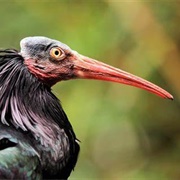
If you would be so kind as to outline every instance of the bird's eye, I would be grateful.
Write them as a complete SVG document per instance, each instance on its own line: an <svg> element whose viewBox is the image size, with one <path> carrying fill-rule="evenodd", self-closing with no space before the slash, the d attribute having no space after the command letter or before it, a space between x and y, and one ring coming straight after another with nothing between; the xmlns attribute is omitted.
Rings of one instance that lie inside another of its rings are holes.
<svg viewBox="0 0 180 180"><path fill-rule="evenodd" d="M55 47L50 50L50 55L53 59L58 60L64 59L65 55L64 51L61 49L57 47Z"/></svg>

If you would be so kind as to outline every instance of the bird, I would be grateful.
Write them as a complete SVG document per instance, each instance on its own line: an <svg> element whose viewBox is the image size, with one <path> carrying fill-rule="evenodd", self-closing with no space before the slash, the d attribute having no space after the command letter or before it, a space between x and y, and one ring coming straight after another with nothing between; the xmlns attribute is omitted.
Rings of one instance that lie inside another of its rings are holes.
<svg viewBox="0 0 180 180"><path fill-rule="evenodd" d="M173 99L172 95L163 89L152 83L134 75L119 69L83 55L71 49L68 45L56 40L41 36L24 37L20 42L20 50L12 49L1 49L0 52L0 179L67 179L75 167L78 159L80 148L80 142L76 136L68 118L63 109L59 99L52 93L51 89L54 84L63 80L78 79L92 79L116 82L133 86L146 90L166 99Z"/></svg>

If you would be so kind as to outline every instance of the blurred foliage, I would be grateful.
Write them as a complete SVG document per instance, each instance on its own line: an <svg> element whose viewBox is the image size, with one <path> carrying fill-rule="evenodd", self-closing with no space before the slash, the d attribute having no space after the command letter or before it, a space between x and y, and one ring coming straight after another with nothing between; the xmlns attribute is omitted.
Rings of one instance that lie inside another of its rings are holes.
<svg viewBox="0 0 180 180"><path fill-rule="evenodd" d="M90 56L138 75L159 85L171 92L176 97L174 101L165 100L139 89L134 88L112 83L80 80L64 82L59 83L53 88L53 92L61 99L64 108L73 126L78 138L81 140L81 151L77 165L70 179L136 179L140 180L149 179L180 179L180 174L179 170L180 162L180 111L178 110L180 106L180 84L178 78L180 75L180 33L179 29L180 11L180 1L167 1L161 0L157 1L135 0L129 1L121 0L117 1L105 0L90 1L74 0L47 0L43 1L39 0L28 1L22 0L6 1L1 0L0 3L0 48L19 47L19 41L24 37L38 35L50 37L61 41L67 44L73 49L85 55Z"/></svg>

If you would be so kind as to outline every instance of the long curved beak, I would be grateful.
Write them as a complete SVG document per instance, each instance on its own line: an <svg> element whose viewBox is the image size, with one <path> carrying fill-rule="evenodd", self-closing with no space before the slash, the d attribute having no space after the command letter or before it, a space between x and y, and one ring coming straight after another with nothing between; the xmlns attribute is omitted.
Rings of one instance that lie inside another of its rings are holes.
<svg viewBox="0 0 180 180"><path fill-rule="evenodd" d="M93 79L116 82L129 85L137 87L146 90L159 96L163 98L167 98L173 100L173 96L169 93L163 89L156 85L152 83L134 75L117 68L111 66L93 59L79 54L76 54L75 58L73 59L74 69L74 73L73 73L76 78Z"/></svg>

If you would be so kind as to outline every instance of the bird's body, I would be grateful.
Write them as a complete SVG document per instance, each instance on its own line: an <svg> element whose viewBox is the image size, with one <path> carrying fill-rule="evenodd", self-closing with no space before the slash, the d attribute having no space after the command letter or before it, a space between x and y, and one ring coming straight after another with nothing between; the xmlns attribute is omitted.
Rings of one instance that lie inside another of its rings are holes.
<svg viewBox="0 0 180 180"><path fill-rule="evenodd" d="M79 77L83 78L96 79L119 82L132 85L137 86L157 94L163 97L172 99L172 96L164 90L142 79L120 70L114 68L81 55L71 49L58 41L43 37L30 37L21 40L21 51L11 50L4 50L0 51L0 179L59 179L67 179L74 168L75 167L79 151L78 141L71 125L66 115L63 110L59 101L51 92L51 86L60 81Z"/></svg>
<svg viewBox="0 0 180 180"><path fill-rule="evenodd" d="M5 159L0 158L0 177L11 179L31 176L35 176L32 171L32 175L28 169L27 163L27 162L31 162L33 157L33 167L39 171L39 178L42 170L42 177L49 178L67 178L74 167L76 162L79 150L79 146L72 128L58 100L51 92L50 87L41 82L28 71L27 67L23 64L23 60L21 56L17 54L15 56L13 51L9 53L4 50L5 55L0 61L0 91L1 89L0 98L0 111L2 123L0 125L0 143L6 138L10 143L14 143L12 147L7 148L8 146L0 151L0 157L6 155ZM10 164L17 168L17 173L9 174ZM12 157L8 156L12 150ZM14 161L17 160L14 164L10 161ZM32 163L28 163L31 167Z"/></svg>

